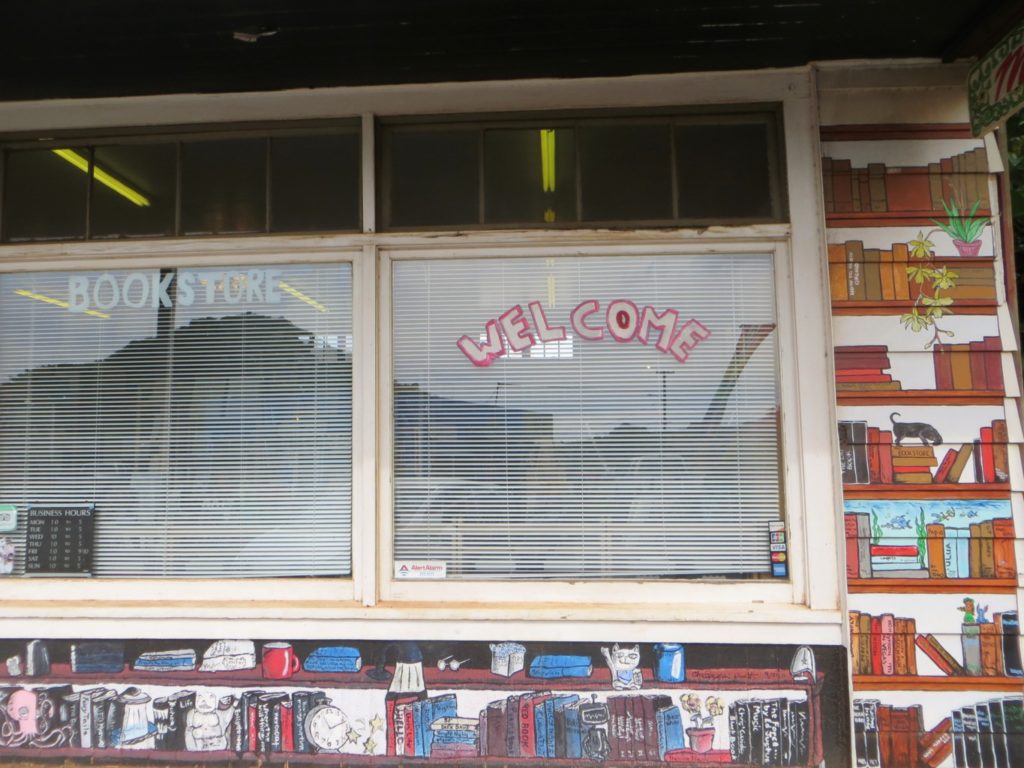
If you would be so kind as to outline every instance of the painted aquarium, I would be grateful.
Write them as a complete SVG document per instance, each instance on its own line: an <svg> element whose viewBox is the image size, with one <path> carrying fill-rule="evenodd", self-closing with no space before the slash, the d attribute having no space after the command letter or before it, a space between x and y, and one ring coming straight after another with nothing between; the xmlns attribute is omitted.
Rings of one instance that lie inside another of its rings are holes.
<svg viewBox="0 0 1024 768"><path fill-rule="evenodd" d="M553 643L485 642L213 640L196 641L44 640L3 641L7 675L1 688L0 761L13 763L36 758L136 760L163 763L409 764L417 762L475 764L648 764L804 766L849 766L848 700L844 649L836 647L656 643Z"/></svg>

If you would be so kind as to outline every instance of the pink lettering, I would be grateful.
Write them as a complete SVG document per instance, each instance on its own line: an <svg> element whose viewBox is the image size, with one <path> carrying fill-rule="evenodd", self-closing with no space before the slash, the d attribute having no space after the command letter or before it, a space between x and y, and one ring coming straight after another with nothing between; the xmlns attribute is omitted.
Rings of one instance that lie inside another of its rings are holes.
<svg viewBox="0 0 1024 768"><path fill-rule="evenodd" d="M470 361L477 367L487 367L496 359L505 354L505 348L498 327L497 321L491 319L486 324L487 343L479 344L467 335L462 336L457 342L457 346Z"/></svg>
<svg viewBox="0 0 1024 768"><path fill-rule="evenodd" d="M532 346L535 342L534 337L528 331L528 325L523 315L521 306L516 305L500 316L499 323L508 343L512 350L520 352Z"/></svg>
<svg viewBox="0 0 1024 768"><path fill-rule="evenodd" d="M659 329L659 336L655 345L658 350L664 353L668 352L678 319L678 313L671 308L660 314L651 306L647 304L642 312L637 338L639 342L645 345L649 343L649 335L651 327Z"/></svg>
<svg viewBox="0 0 1024 768"><path fill-rule="evenodd" d="M549 326L547 319L540 301L533 301L528 304L531 313L538 338L543 342L561 341L566 339L566 332L564 326L557 326L553 327Z"/></svg>
<svg viewBox="0 0 1024 768"><path fill-rule="evenodd" d="M587 317L597 311L600 303L596 300L588 300L582 302L573 309L570 316L570 321L573 328L577 335L584 339L592 341L597 341L603 339L605 331L601 328L593 328L589 326L584 322Z"/></svg>
<svg viewBox="0 0 1024 768"><path fill-rule="evenodd" d="M688 350L692 350L698 344L711 336L711 332L696 320L690 319L682 326L670 345L670 351L679 362L685 362L688 356Z"/></svg>
<svg viewBox="0 0 1024 768"><path fill-rule="evenodd" d="M639 314L637 307L632 301L617 298L609 303L606 312L606 321L609 331L614 339L623 344L633 339L637 333Z"/></svg>

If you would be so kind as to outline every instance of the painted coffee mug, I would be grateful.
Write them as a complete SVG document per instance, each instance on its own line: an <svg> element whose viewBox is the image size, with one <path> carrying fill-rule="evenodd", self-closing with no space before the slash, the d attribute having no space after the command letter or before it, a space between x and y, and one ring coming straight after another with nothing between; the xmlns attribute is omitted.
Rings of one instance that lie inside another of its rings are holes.
<svg viewBox="0 0 1024 768"><path fill-rule="evenodd" d="M262 651L262 673L264 678L273 679L285 679L290 677L299 670L301 663L291 644L286 642L271 642L263 644Z"/></svg>

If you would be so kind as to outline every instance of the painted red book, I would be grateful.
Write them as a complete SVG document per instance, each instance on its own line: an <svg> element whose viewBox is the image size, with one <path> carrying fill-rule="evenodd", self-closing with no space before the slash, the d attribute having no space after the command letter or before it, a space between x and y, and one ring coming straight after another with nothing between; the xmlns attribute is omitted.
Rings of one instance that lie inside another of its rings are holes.
<svg viewBox="0 0 1024 768"><path fill-rule="evenodd" d="M920 705L910 705L908 708L908 744L910 755L910 761L908 765L915 766L919 765L919 750L918 741L923 729L923 724L922 709Z"/></svg>
<svg viewBox="0 0 1024 768"><path fill-rule="evenodd" d="M879 704L877 708L877 719L880 762L881 766L892 766L892 714L893 708L891 705Z"/></svg>
<svg viewBox="0 0 1024 768"><path fill-rule="evenodd" d="M281 748L283 752L295 752L294 741L293 706L289 700L281 703L280 710Z"/></svg>
<svg viewBox="0 0 1024 768"><path fill-rule="evenodd" d="M920 761L932 768L938 768L953 752L952 728L951 718L947 717L931 730L923 734L918 741Z"/></svg>
<svg viewBox="0 0 1024 768"><path fill-rule="evenodd" d="M844 517L844 523L846 547L846 569L847 577L851 579L859 578L859 561L857 531L857 519L855 514L846 514Z"/></svg>
<svg viewBox="0 0 1024 768"><path fill-rule="evenodd" d="M1016 567L1014 547L1015 543L1014 523L1012 518L992 519L993 540L994 572L994 578L1011 579L1016 577Z"/></svg>
<svg viewBox="0 0 1024 768"><path fill-rule="evenodd" d="M833 159L832 164L833 196L835 212L854 212L852 184L852 168L851 161L847 159Z"/></svg>
<svg viewBox="0 0 1024 768"><path fill-rule="evenodd" d="M519 717L520 727L519 734L520 756L536 756L536 719L535 710L538 703L542 704L544 700L551 698L552 693L536 693L521 696L519 703Z"/></svg>
<svg viewBox="0 0 1024 768"><path fill-rule="evenodd" d="M386 709L386 754L390 756L396 756L398 746L396 742L396 720L397 708L403 704L410 704L419 700L418 696L412 695L410 696L399 696L385 701ZM403 717L402 725L404 730L405 722ZM404 738L402 747L404 750Z"/></svg>
<svg viewBox="0 0 1024 768"><path fill-rule="evenodd" d="M984 342L969 342L969 365L971 373L972 388L976 390L988 390L985 360L987 356Z"/></svg>
<svg viewBox="0 0 1024 768"><path fill-rule="evenodd" d="M871 675L882 675L882 636L881 621L879 616L871 616L871 639L870 643L871 661Z"/></svg>
<svg viewBox="0 0 1024 768"><path fill-rule="evenodd" d="M915 644L947 675L954 676L965 675L965 670L940 644L931 634L928 635L916 635Z"/></svg>
<svg viewBox="0 0 1024 768"><path fill-rule="evenodd" d="M858 362L850 366L841 366L837 365L836 371L837 377L853 377L879 375L883 374L882 366L867 367L866 364Z"/></svg>
<svg viewBox="0 0 1024 768"><path fill-rule="evenodd" d="M892 766L915 766L910 760L910 740L908 736L910 729L910 716L906 709L894 707L891 714L891 748ZM914 738L916 742L916 733Z"/></svg>
<svg viewBox="0 0 1024 768"><path fill-rule="evenodd" d="M1001 343L999 337L987 337L983 340L985 352L985 365L987 389L992 391L1003 392L1004 386L1002 368Z"/></svg>
<svg viewBox="0 0 1024 768"><path fill-rule="evenodd" d="M1009 482L1009 448L1010 442L1005 419L1000 419L992 422L993 442L993 470L995 482Z"/></svg>
<svg viewBox="0 0 1024 768"><path fill-rule="evenodd" d="M992 427L983 427L980 432L981 448L981 464L983 479L979 482L991 483L995 481L993 445L993 431Z"/></svg>
<svg viewBox="0 0 1024 768"><path fill-rule="evenodd" d="M918 547L915 545L872 545L870 551L872 556L886 556L913 557L918 555Z"/></svg>
<svg viewBox="0 0 1024 768"><path fill-rule="evenodd" d="M880 482L880 451L879 447L880 435L880 429L869 427L867 430L868 473L870 482L876 483Z"/></svg>
<svg viewBox="0 0 1024 768"><path fill-rule="evenodd" d="M410 705L404 708L405 721L404 738L404 752L405 756L415 756L415 745L416 725L414 715L414 707Z"/></svg>
<svg viewBox="0 0 1024 768"><path fill-rule="evenodd" d="M879 453L880 473L880 482L884 484L893 484L892 431L882 430L880 433Z"/></svg>
<svg viewBox="0 0 1024 768"><path fill-rule="evenodd" d="M881 614L880 621L881 642L880 640L881 674L886 675L893 675L895 672L895 618L892 613Z"/></svg>
<svg viewBox="0 0 1024 768"><path fill-rule="evenodd" d="M946 391L953 390L952 366L951 351L947 345L937 344L933 347L933 361L936 383L936 389L940 391Z"/></svg>
<svg viewBox="0 0 1024 768"><path fill-rule="evenodd" d="M883 374L876 370L864 373L856 373L852 371L837 371L836 376L837 382L891 382L892 378L890 374Z"/></svg>
<svg viewBox="0 0 1024 768"><path fill-rule="evenodd" d="M952 467L958 454L957 449L949 449L940 463L934 478L934 483L945 483Z"/></svg>
<svg viewBox="0 0 1024 768"><path fill-rule="evenodd" d="M677 749L667 751L664 757L664 761L668 763L685 764L726 764L732 762L731 754L729 750L711 750L704 752L696 752L691 749Z"/></svg>

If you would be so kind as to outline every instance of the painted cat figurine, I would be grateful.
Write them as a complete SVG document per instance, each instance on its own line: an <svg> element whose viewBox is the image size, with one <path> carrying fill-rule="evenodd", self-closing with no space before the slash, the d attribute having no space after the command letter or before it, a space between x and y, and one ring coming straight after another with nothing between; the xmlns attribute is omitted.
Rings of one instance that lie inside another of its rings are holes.
<svg viewBox="0 0 1024 768"><path fill-rule="evenodd" d="M612 686L614 690L637 690L642 687L643 679L642 672L638 668L640 660L639 645L635 645L631 648L622 648L616 643L609 652L608 647L602 647L601 650L611 674Z"/></svg>

